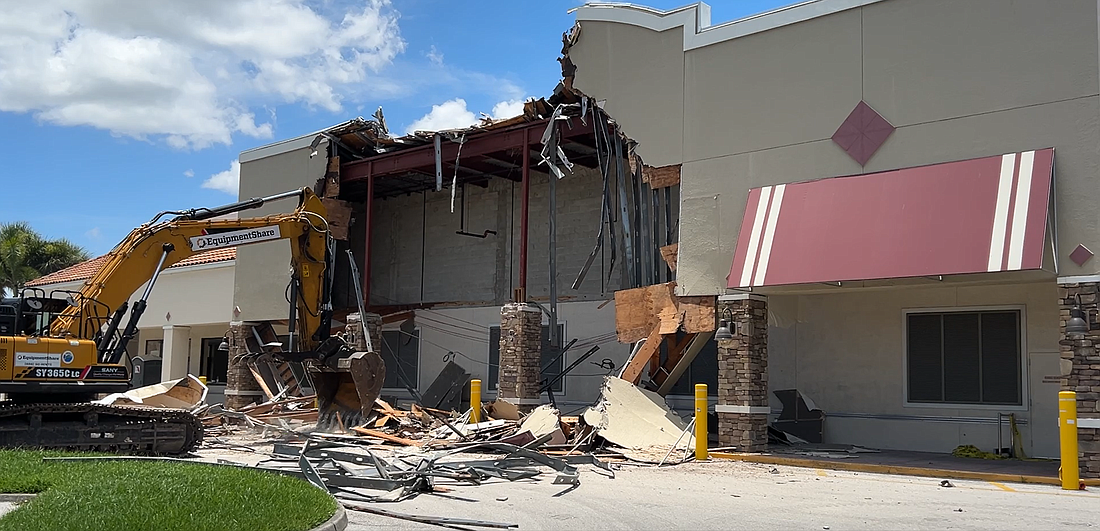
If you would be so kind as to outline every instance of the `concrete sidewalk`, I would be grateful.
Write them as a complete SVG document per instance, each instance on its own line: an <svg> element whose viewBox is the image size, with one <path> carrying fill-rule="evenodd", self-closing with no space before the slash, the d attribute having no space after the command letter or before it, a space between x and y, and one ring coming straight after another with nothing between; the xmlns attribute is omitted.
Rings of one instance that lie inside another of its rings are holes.
<svg viewBox="0 0 1100 531"><path fill-rule="evenodd" d="M939 487L940 478L922 478L808 469L718 460L662 468L623 466L611 480L583 467L580 485L573 491L548 479L516 481L491 480L479 486L457 485L440 481L454 490L440 495L425 494L412 499L378 507L397 512L514 523L524 530L606 529L610 530L661 529L727 530L732 529L801 529L805 530L892 529L1016 529L1089 528L1100 522L1100 494L1092 491L1064 491L1049 485L1021 485L952 479L953 488ZM349 511L349 531L435 529L439 527Z"/></svg>
<svg viewBox="0 0 1100 531"><path fill-rule="evenodd" d="M887 450L846 454L839 452L816 452L782 447L768 453L754 454L743 454L712 452L713 457L738 461L822 469L958 479L968 479L1003 482L1060 485L1058 474L1059 462L1052 460L1037 460L960 458L948 454ZM1087 480L1085 485L1100 486L1100 480Z"/></svg>

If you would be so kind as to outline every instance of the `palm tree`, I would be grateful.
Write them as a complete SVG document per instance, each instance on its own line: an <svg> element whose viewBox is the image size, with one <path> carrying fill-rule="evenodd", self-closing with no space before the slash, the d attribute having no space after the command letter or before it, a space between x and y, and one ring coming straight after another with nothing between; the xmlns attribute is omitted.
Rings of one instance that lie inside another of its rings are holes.
<svg viewBox="0 0 1100 531"><path fill-rule="evenodd" d="M71 266L88 259L88 254L81 248L65 239L50 240L41 237L24 222L0 224L0 291L11 293L18 293L28 281Z"/></svg>

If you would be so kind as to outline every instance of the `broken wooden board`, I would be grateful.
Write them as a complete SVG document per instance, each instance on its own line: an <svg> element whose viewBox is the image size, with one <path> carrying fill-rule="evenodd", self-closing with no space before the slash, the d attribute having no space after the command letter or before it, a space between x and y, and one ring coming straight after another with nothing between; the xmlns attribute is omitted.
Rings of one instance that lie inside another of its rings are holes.
<svg viewBox="0 0 1100 531"><path fill-rule="evenodd" d="M677 307L682 317L681 321L683 330L689 333L707 332L716 330L716 296L686 296L677 298Z"/></svg>
<svg viewBox="0 0 1100 531"><path fill-rule="evenodd" d="M675 282L615 291L616 328L618 341L622 343L633 343L649 336L654 327L658 327L661 334L672 334L681 329L689 333L696 333L716 330L715 315L716 296L704 296L678 297L674 295Z"/></svg>
<svg viewBox="0 0 1100 531"><path fill-rule="evenodd" d="M390 442L407 446L419 446L420 442L392 435L380 431L359 427L353 427L352 430L360 434L384 440Z"/></svg>
<svg viewBox="0 0 1100 531"><path fill-rule="evenodd" d="M659 353L659 348L663 338L659 327L655 327L642 346L627 363L623 370L621 378L626 381L636 384L639 380L643 371L652 358Z"/></svg>
<svg viewBox="0 0 1100 531"><path fill-rule="evenodd" d="M324 185L321 191L324 198L335 198L339 196L340 192L340 156L331 156L328 160L324 181Z"/></svg>
<svg viewBox="0 0 1100 531"><path fill-rule="evenodd" d="M675 272L678 253L678 242L670 245L664 246L659 248L662 258L664 259L671 271Z"/></svg>
<svg viewBox="0 0 1100 531"><path fill-rule="evenodd" d="M329 225L329 229L334 239L339 240L346 241L348 236L352 213L352 208L348 202L336 199L324 198L321 200L326 210L326 219Z"/></svg>
<svg viewBox="0 0 1100 531"><path fill-rule="evenodd" d="M633 343L649 336L652 330L663 322L666 328L671 327L674 332L678 324L676 307L673 292L676 283L671 282L625 290L615 291L616 329L619 343Z"/></svg>
<svg viewBox="0 0 1100 531"><path fill-rule="evenodd" d="M650 187L654 189L672 186L680 183L681 171L681 166L678 164L659 167L642 166L642 181L649 183Z"/></svg>

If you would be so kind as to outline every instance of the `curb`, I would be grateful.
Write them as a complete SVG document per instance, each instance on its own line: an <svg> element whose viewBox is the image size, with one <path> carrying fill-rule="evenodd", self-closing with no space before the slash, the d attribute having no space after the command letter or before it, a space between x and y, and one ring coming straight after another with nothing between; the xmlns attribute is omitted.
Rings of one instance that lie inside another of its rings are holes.
<svg viewBox="0 0 1100 531"><path fill-rule="evenodd" d="M819 460L758 454L737 454L721 452L709 452L712 457L737 461L788 466L803 468L825 469L895 475L905 475L923 477L929 477L1032 484L1061 485L1061 480L1057 477L969 471L918 467L846 462L835 460ZM1100 479L1083 479L1085 486L1100 486Z"/></svg>
<svg viewBox="0 0 1100 531"><path fill-rule="evenodd" d="M337 501L337 508L335 513L330 519L318 526L309 531L344 531L348 525L348 520L345 508Z"/></svg>
<svg viewBox="0 0 1100 531"><path fill-rule="evenodd" d="M17 503L27 501L35 498L38 494L21 494L14 493L10 494L0 494L0 503Z"/></svg>

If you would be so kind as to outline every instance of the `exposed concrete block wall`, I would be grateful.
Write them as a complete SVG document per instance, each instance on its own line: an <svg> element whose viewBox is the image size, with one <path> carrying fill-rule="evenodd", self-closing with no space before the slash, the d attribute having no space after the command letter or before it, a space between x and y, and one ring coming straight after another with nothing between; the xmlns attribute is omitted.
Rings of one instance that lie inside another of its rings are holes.
<svg viewBox="0 0 1100 531"><path fill-rule="evenodd" d="M500 397L520 400L523 406L533 405L522 401L536 401L539 397L538 390L540 381L541 349L541 310L536 306L524 303L512 303L502 306L501 312L500 361L498 393Z"/></svg>
<svg viewBox="0 0 1100 531"><path fill-rule="evenodd" d="M1062 391L1076 391L1078 419L1100 419L1100 331L1100 325L1097 321L1098 282L1064 284L1059 288L1061 342L1060 355L1062 367ZM1078 428L1079 469L1081 478L1095 479L1100 478L1100 429L1090 428ZM1070 311L1077 302L1080 296L1080 305L1088 317L1090 331L1082 335L1067 335L1065 329L1066 323L1070 317Z"/></svg>
<svg viewBox="0 0 1100 531"><path fill-rule="evenodd" d="M723 300L719 302L720 315L724 317L727 309L733 316L731 327L733 339L718 341L718 400L717 407L719 444L723 446L736 446L739 452L757 452L765 450L767 445L768 407L767 341L768 331L767 302L761 297L751 297L738 300Z"/></svg>
<svg viewBox="0 0 1100 531"><path fill-rule="evenodd" d="M248 353L246 339L251 331L250 327L239 321L235 321L230 323L227 335L229 349L228 354L229 359L225 397L225 405L231 409L238 409L254 402L262 402L263 393L244 360Z"/></svg>
<svg viewBox="0 0 1100 531"><path fill-rule="evenodd" d="M371 303L378 305L442 302L465 306L498 306L512 299L513 288L518 287L522 193L521 183L492 178L487 187L466 186L464 208L461 189L456 194L454 214L450 205L450 189L379 200L373 222ZM619 271L623 256L621 235L616 241L619 246L616 270L607 278L610 257L609 238L578 291L569 288L594 245L600 227L602 179L598 172L577 166L576 171L557 182L557 281L560 301L602 300L621 287ZM529 211L528 296L538 301L549 297L549 274L548 175L532 171ZM350 238L365 238L360 217L356 218ZM486 230L497 231L483 239L455 234L461 229L481 235ZM362 244L354 240L351 247L358 252Z"/></svg>

